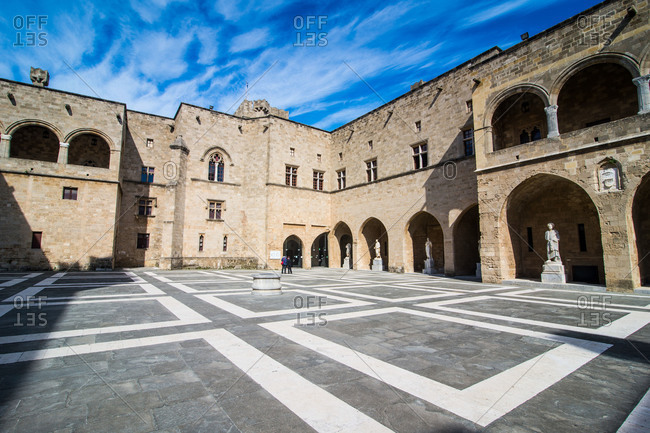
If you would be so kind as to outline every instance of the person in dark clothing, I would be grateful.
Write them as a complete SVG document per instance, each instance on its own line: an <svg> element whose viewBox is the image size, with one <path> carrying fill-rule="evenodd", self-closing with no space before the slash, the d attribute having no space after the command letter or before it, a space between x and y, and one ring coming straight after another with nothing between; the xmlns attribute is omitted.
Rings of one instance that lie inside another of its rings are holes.
<svg viewBox="0 0 650 433"><path fill-rule="evenodd" d="M287 273L292 274L292 258L289 256L287 256Z"/></svg>
<svg viewBox="0 0 650 433"><path fill-rule="evenodd" d="M287 260L288 260L286 256L283 256L281 260L282 270L282 274L284 274L286 273L287 265Z"/></svg>

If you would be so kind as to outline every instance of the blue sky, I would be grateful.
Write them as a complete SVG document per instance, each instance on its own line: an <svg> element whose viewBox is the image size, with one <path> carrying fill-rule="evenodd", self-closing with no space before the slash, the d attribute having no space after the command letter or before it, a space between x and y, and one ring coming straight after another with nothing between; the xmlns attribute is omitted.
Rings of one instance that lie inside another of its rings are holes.
<svg viewBox="0 0 650 433"><path fill-rule="evenodd" d="M444 2L409 0L380 4L375 1L333 1L297 2L268 0L258 3L220 0L216 1L187 0L53 1L8 0L0 4L1 46L0 77L29 83L29 66L35 66L50 70L50 87L127 103L129 109L173 117L180 101L233 113L241 101L248 81L250 99L267 99L272 105L289 111L291 119L328 130L338 127L408 91L410 84L420 80L429 80L495 45L505 49L519 42L521 33L529 32L531 36L598 3L592 0L508 0L499 2L475 0ZM25 19L29 15L44 16L46 21L40 30L37 23L28 25ZM36 34L35 44L28 42L32 32ZM375 94L359 76L375 89Z"/></svg>

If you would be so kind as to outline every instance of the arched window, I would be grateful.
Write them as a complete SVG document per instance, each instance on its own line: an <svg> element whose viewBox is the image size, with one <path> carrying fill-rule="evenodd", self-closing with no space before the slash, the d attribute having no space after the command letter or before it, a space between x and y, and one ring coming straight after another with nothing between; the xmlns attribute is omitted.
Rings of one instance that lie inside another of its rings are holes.
<svg viewBox="0 0 650 433"><path fill-rule="evenodd" d="M223 239L223 251L226 252L227 250L228 240L227 236L224 236Z"/></svg>
<svg viewBox="0 0 650 433"><path fill-rule="evenodd" d="M201 252L203 251L204 241L204 235L201 234L199 237L199 252Z"/></svg>
<svg viewBox="0 0 650 433"><path fill-rule="evenodd" d="M209 167L208 180L213 181L215 180L219 182L224 182L224 161L222 155L218 153L214 153L209 160Z"/></svg>

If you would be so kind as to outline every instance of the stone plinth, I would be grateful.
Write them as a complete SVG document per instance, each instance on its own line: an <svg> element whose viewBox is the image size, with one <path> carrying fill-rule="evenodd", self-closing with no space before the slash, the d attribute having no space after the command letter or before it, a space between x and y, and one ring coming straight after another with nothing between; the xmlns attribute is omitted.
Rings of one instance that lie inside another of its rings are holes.
<svg viewBox="0 0 650 433"><path fill-rule="evenodd" d="M252 294L257 295L282 295L280 276L276 274L272 273L262 273L253 275Z"/></svg>
<svg viewBox="0 0 650 433"><path fill-rule="evenodd" d="M422 271L422 273L430 275L432 275L435 273L434 262L434 258L424 259L424 268Z"/></svg>
<svg viewBox="0 0 650 433"><path fill-rule="evenodd" d="M342 267L344 269L351 269L350 261L349 257L345 257L344 260Z"/></svg>
<svg viewBox="0 0 650 433"><path fill-rule="evenodd" d="M374 259L373 260L372 267L372 271L383 271L383 262L381 258L376 258Z"/></svg>
<svg viewBox="0 0 650 433"><path fill-rule="evenodd" d="M541 281L545 283L566 283L565 269L561 262L554 262L546 261L543 266L543 271L541 275Z"/></svg>

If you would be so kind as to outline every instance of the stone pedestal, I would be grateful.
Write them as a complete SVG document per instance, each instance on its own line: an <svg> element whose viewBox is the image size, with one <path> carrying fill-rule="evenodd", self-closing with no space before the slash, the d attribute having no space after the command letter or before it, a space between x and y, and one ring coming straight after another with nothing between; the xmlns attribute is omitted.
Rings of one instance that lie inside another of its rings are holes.
<svg viewBox="0 0 650 433"><path fill-rule="evenodd" d="M478 278L482 278L481 263L479 262L480 263L476 263L476 277Z"/></svg>
<svg viewBox="0 0 650 433"><path fill-rule="evenodd" d="M257 295L282 295L280 276L276 274L272 273L262 273L253 275L252 294Z"/></svg>
<svg viewBox="0 0 650 433"><path fill-rule="evenodd" d="M342 267L344 269L351 269L351 266L349 257L345 257L344 260Z"/></svg>
<svg viewBox="0 0 650 433"><path fill-rule="evenodd" d="M541 275L541 281L545 283L566 283L566 279L564 265L560 262L556 262L546 261L543 266L543 271Z"/></svg>
<svg viewBox="0 0 650 433"><path fill-rule="evenodd" d="M422 273L430 275L434 275L434 260L431 258L424 260L424 268L422 271Z"/></svg>
<svg viewBox="0 0 650 433"><path fill-rule="evenodd" d="M374 258L372 264L372 271L383 271L383 260L380 258Z"/></svg>

